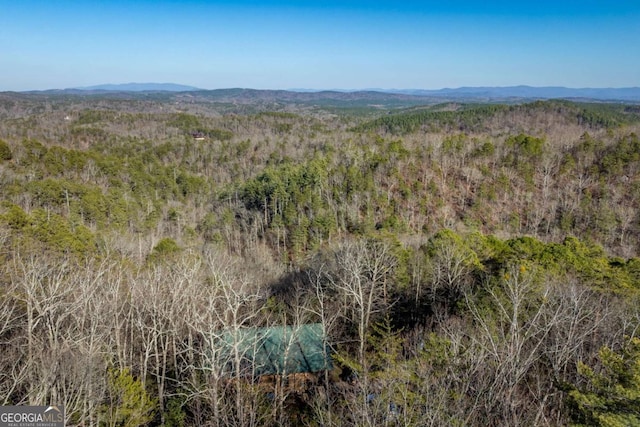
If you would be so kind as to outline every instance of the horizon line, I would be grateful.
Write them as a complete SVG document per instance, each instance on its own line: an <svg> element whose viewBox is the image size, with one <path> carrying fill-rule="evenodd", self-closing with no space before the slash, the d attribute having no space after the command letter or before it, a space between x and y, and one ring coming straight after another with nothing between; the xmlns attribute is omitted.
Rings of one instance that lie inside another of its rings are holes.
<svg viewBox="0 0 640 427"><path fill-rule="evenodd" d="M484 85L474 86L465 85L461 86L450 86L435 88L413 87L386 87L342 88L337 87L327 88L296 87L284 88L261 88L246 86L235 86L208 88L179 83L165 82L129 82L125 83L108 83L84 86L78 86L59 88L11 90L0 90L0 92L12 92L17 93L63 91L69 91L73 90L84 91L96 91L100 90L107 91L118 91L118 87L122 87L134 85L181 86L190 89L185 89L184 92L193 91L204 91L227 90L235 89L240 90L273 91L304 92L365 92L370 91L379 92L402 91L426 91L430 92L445 91L451 91L469 89L515 89L519 88L534 89L557 89L580 90L619 90L640 89L640 86L591 86L575 87L558 85L536 86L526 84L491 86ZM177 90L148 89L151 91L181 92ZM113 89L105 89L101 87L113 87ZM136 91L134 90L121 90L124 91ZM146 91L143 89L137 91Z"/></svg>

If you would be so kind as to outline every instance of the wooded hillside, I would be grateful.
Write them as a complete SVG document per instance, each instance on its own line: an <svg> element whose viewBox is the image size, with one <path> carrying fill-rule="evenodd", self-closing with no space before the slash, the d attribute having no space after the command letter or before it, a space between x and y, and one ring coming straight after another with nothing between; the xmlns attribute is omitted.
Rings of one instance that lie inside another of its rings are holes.
<svg viewBox="0 0 640 427"><path fill-rule="evenodd" d="M446 104L384 108L370 106L216 102L141 94L136 97L0 94L0 405L64 403L69 425L436 425L441 426L640 425L640 214L640 110L637 105L596 104L549 101L514 105ZM304 387L286 373L268 385L241 358L216 353L216 343L229 332L254 327L301 325L321 322L333 355L333 370L307 378Z"/></svg>

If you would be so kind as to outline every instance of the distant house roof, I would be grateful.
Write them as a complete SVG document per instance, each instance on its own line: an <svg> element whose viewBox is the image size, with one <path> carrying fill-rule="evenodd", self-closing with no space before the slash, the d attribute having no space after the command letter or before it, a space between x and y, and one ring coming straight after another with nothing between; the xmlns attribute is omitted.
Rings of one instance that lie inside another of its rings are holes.
<svg viewBox="0 0 640 427"><path fill-rule="evenodd" d="M233 372L235 368L232 362L235 347L242 358L240 376L251 375L255 376L300 373L314 373L332 368L331 359L326 345L323 324L317 323L297 326L287 326L263 328L249 328L226 332L222 338L220 352L228 362L225 367L228 372Z"/></svg>

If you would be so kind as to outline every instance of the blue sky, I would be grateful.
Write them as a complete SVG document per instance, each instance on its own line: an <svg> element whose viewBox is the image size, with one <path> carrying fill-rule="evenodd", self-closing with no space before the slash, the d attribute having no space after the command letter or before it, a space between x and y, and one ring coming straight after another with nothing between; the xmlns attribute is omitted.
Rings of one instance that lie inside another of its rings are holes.
<svg viewBox="0 0 640 427"><path fill-rule="evenodd" d="M435 89L444 87L529 85L536 86L600 87L640 86L640 0L472 1L459 0L421 1L250 1L158 0L130 1L0 0L0 90L27 90L74 87L108 83L149 82L172 82L207 88L247 87L265 89L310 88L316 89L409 88Z"/></svg>

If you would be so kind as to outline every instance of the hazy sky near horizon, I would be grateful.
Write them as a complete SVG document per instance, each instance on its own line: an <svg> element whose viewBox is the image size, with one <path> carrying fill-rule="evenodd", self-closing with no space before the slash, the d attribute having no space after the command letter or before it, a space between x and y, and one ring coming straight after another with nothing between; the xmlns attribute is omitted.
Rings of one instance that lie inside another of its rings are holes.
<svg viewBox="0 0 640 427"><path fill-rule="evenodd" d="M444 87L529 85L534 86L604 87L640 86L640 0L446 1L293 1L118 0L110 1L0 0L0 91L79 87L106 83L169 82L191 85L207 89L237 87L265 89L307 88L312 89L414 88L435 89Z"/></svg>

